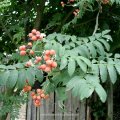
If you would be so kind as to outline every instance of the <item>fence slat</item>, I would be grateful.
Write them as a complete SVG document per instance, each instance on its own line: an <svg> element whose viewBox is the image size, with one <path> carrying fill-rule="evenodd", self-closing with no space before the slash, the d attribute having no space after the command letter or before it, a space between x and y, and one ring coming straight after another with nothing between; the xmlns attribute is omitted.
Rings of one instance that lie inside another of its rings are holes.
<svg viewBox="0 0 120 120"><path fill-rule="evenodd" d="M72 97L72 104L71 105L72 111L71 116L72 114L72 120L79 120L79 117L80 105L79 99Z"/></svg>
<svg viewBox="0 0 120 120"><path fill-rule="evenodd" d="M40 120L40 107L38 107L36 113L37 111L37 115L35 116L37 116L36 120Z"/></svg>
<svg viewBox="0 0 120 120"><path fill-rule="evenodd" d="M29 95L29 100L27 106L27 120L31 120L31 113L32 115L31 111L32 99Z"/></svg>
<svg viewBox="0 0 120 120"><path fill-rule="evenodd" d="M63 120L63 115L64 115L62 111L61 112L60 107L57 100L57 97L55 95L55 120Z"/></svg>
<svg viewBox="0 0 120 120"><path fill-rule="evenodd" d="M34 104L33 103L33 99L32 102L31 108L32 112L31 110L32 115L31 113L32 119L32 120L36 120L36 108Z"/></svg>
<svg viewBox="0 0 120 120"><path fill-rule="evenodd" d="M86 101L82 101L81 100L80 105L79 118L79 120L86 120L86 116L85 118L86 114Z"/></svg>
<svg viewBox="0 0 120 120"><path fill-rule="evenodd" d="M50 97L47 101L46 99L46 112L45 110L46 114L45 112L46 116L46 120L54 120L54 115L55 111L54 107L55 109L55 105L54 100L55 102L54 97L54 93L52 93L51 92Z"/></svg>
<svg viewBox="0 0 120 120"><path fill-rule="evenodd" d="M71 113L72 109L71 111L71 103L72 105L71 96L71 92L68 93L68 98L65 102L66 112L64 112L64 120L72 120Z"/></svg>

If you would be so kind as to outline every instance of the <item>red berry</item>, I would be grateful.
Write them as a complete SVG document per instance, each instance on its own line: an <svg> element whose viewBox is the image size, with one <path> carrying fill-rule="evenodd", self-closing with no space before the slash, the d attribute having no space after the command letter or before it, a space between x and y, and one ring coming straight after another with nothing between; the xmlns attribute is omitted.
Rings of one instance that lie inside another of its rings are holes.
<svg viewBox="0 0 120 120"><path fill-rule="evenodd" d="M30 61L26 62L25 66L28 67L29 67L33 64L31 63L33 62Z"/></svg>
<svg viewBox="0 0 120 120"><path fill-rule="evenodd" d="M43 70L46 72L50 72L51 71L51 67L49 66L48 66Z"/></svg>
<svg viewBox="0 0 120 120"><path fill-rule="evenodd" d="M50 50L50 55L55 55L56 54L55 50Z"/></svg>
<svg viewBox="0 0 120 120"><path fill-rule="evenodd" d="M36 60L39 61L43 60L42 59L41 57L37 57L36 55Z"/></svg>
<svg viewBox="0 0 120 120"><path fill-rule="evenodd" d="M53 62L51 66L54 68L58 67L57 66L57 63L55 62Z"/></svg>
<svg viewBox="0 0 120 120"><path fill-rule="evenodd" d="M26 50L26 46L24 45L23 45L19 47L19 50L22 51L22 50L25 51Z"/></svg>
<svg viewBox="0 0 120 120"><path fill-rule="evenodd" d="M50 57L46 55L45 54L44 59L45 61L50 60Z"/></svg>
<svg viewBox="0 0 120 120"><path fill-rule="evenodd" d="M50 55L50 50L46 50L45 53L45 55Z"/></svg>
<svg viewBox="0 0 120 120"><path fill-rule="evenodd" d="M29 41L28 46L32 47L32 43L30 42Z"/></svg>
<svg viewBox="0 0 120 120"><path fill-rule="evenodd" d="M26 51L22 51L24 50L20 51L20 55L23 56L27 55L26 54Z"/></svg>
<svg viewBox="0 0 120 120"><path fill-rule="evenodd" d="M37 39L37 37L36 36L32 36L31 40L36 41Z"/></svg>
<svg viewBox="0 0 120 120"><path fill-rule="evenodd" d="M53 60L47 60L46 63L47 65L51 65L53 62Z"/></svg>
<svg viewBox="0 0 120 120"><path fill-rule="evenodd" d="M47 67L46 66L45 64L41 65L37 68L43 70Z"/></svg>
<svg viewBox="0 0 120 120"><path fill-rule="evenodd" d="M30 32L28 36L31 38L32 38L33 34L31 33Z"/></svg>
<svg viewBox="0 0 120 120"><path fill-rule="evenodd" d="M37 99L40 100L42 98L39 96L37 96Z"/></svg>
<svg viewBox="0 0 120 120"><path fill-rule="evenodd" d="M30 96L31 94L31 97L35 95L35 92L31 92Z"/></svg>
<svg viewBox="0 0 120 120"><path fill-rule="evenodd" d="M32 50L31 49L29 54L31 55L34 55L34 51Z"/></svg>
<svg viewBox="0 0 120 120"><path fill-rule="evenodd" d="M37 30L35 29L34 28L31 32L34 34L36 34Z"/></svg>
<svg viewBox="0 0 120 120"><path fill-rule="evenodd" d="M45 96L45 94L41 94L41 97L44 98Z"/></svg>

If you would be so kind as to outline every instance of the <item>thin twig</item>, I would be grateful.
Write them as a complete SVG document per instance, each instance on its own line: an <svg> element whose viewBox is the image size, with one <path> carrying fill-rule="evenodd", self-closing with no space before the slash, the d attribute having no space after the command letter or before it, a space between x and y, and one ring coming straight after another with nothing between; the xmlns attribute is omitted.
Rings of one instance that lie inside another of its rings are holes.
<svg viewBox="0 0 120 120"><path fill-rule="evenodd" d="M100 11L99 11L96 17L96 22L94 31L92 35L96 35L95 34L97 31L99 25L98 22Z"/></svg>

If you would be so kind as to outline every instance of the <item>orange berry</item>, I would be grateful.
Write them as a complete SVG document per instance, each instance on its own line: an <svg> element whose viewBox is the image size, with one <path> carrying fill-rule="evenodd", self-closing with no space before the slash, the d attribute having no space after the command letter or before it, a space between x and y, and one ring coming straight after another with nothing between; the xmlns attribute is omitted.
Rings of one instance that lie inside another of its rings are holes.
<svg viewBox="0 0 120 120"><path fill-rule="evenodd" d="M34 34L36 34L37 30L35 29L34 28L31 32Z"/></svg>
<svg viewBox="0 0 120 120"><path fill-rule="evenodd" d="M31 40L36 41L37 39L37 37L36 36L32 36Z"/></svg>
<svg viewBox="0 0 120 120"><path fill-rule="evenodd" d="M56 54L55 50L50 50L50 55L55 55Z"/></svg>
<svg viewBox="0 0 120 120"><path fill-rule="evenodd" d="M20 52L21 51L25 51L26 50L26 46L24 45L23 45L19 47Z"/></svg>
<svg viewBox="0 0 120 120"><path fill-rule="evenodd" d="M37 64L40 62L36 60L35 59L34 63Z"/></svg>
<svg viewBox="0 0 120 120"><path fill-rule="evenodd" d="M53 60L47 60L46 63L47 65L51 65L53 62Z"/></svg>
<svg viewBox="0 0 120 120"><path fill-rule="evenodd" d="M46 72L50 72L51 71L51 67L49 66L48 66L43 70Z"/></svg>
<svg viewBox="0 0 120 120"><path fill-rule="evenodd" d="M30 67L32 64L31 60L30 62L29 60L25 65L26 67Z"/></svg>
<svg viewBox="0 0 120 120"><path fill-rule="evenodd" d="M32 50L31 49L29 54L31 55L34 55L34 51Z"/></svg>
<svg viewBox="0 0 120 120"><path fill-rule="evenodd" d="M41 102L39 100L35 100L35 103L38 104Z"/></svg>
<svg viewBox="0 0 120 120"><path fill-rule="evenodd" d="M43 64L39 66L38 65L38 69L44 70L46 67L46 66L47 65Z"/></svg>
<svg viewBox="0 0 120 120"><path fill-rule="evenodd" d="M27 90L30 91L31 91L32 87L31 86L27 86Z"/></svg>
<svg viewBox="0 0 120 120"><path fill-rule="evenodd" d="M35 95L33 95L32 98L34 100L38 97Z"/></svg>
<svg viewBox="0 0 120 120"><path fill-rule="evenodd" d="M34 34L30 33L28 35L31 39L33 35Z"/></svg>
<svg viewBox="0 0 120 120"><path fill-rule="evenodd" d="M40 33L41 32L37 31L36 34L40 35Z"/></svg>
<svg viewBox="0 0 120 120"><path fill-rule="evenodd" d="M51 66L54 68L58 67L57 66L57 63L55 62L53 62Z"/></svg>
<svg viewBox="0 0 120 120"><path fill-rule="evenodd" d="M46 56L50 55L50 50L46 50L45 53L45 55L48 55Z"/></svg>
<svg viewBox="0 0 120 120"><path fill-rule="evenodd" d="M37 99L40 100L42 98L39 96L37 96Z"/></svg>
<svg viewBox="0 0 120 120"><path fill-rule="evenodd" d="M44 58L45 61L50 60L50 56L45 55Z"/></svg>
<svg viewBox="0 0 120 120"><path fill-rule="evenodd" d="M22 51L24 50L20 51L20 55L23 56L27 55L26 54L26 51Z"/></svg>
<svg viewBox="0 0 120 120"><path fill-rule="evenodd" d="M32 47L32 43L30 42L29 41L28 46Z"/></svg>
<svg viewBox="0 0 120 120"><path fill-rule="evenodd" d="M41 93L42 90L41 89L37 89L37 93Z"/></svg>
<svg viewBox="0 0 120 120"><path fill-rule="evenodd" d="M30 96L31 94L31 97L35 95L35 92L31 92Z"/></svg>
<svg viewBox="0 0 120 120"><path fill-rule="evenodd" d="M41 97L44 98L45 96L45 94L41 94Z"/></svg>
<svg viewBox="0 0 120 120"><path fill-rule="evenodd" d="M37 57L36 55L36 60L39 61L43 60L42 59L41 57Z"/></svg>
<svg viewBox="0 0 120 120"><path fill-rule="evenodd" d="M35 100L34 103L34 104L37 108L38 107L42 104L40 102L38 103L37 104Z"/></svg>

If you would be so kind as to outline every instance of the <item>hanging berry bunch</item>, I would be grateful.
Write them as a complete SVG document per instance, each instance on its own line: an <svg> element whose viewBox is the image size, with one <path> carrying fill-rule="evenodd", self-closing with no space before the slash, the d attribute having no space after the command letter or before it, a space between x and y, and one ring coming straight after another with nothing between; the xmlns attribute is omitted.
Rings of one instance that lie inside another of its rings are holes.
<svg viewBox="0 0 120 120"><path fill-rule="evenodd" d="M61 6L63 7L68 6L72 6L77 2L74 0L68 0L66 4L65 2L61 1ZM76 16L77 16L80 11L77 7L73 12L73 15Z"/></svg>
<svg viewBox="0 0 120 120"><path fill-rule="evenodd" d="M102 0L102 4L108 4L110 1L111 0Z"/></svg>
<svg viewBox="0 0 120 120"><path fill-rule="evenodd" d="M33 100L33 102L36 107L39 107L41 104L41 100L46 99L50 98L49 97L49 95L44 93L46 92L45 91L41 89L37 89L36 92L31 92L31 96Z"/></svg>
<svg viewBox="0 0 120 120"><path fill-rule="evenodd" d="M28 35L28 36L31 41L32 42L28 42L27 45L23 45L19 47L20 55L23 56L27 56L25 55L29 56L30 60L25 63L25 67L27 68L31 67L35 67L39 70L44 72L48 74L50 72L57 67L57 62L55 60L56 54L55 50L50 50L36 51L32 49L34 47L33 43L37 41L42 41L45 36L45 34L41 33L35 29L33 29ZM37 90L34 91L36 92L32 92L31 95L32 98L34 102L34 105L37 107L41 105L41 100L43 99L47 99L49 95L45 94L45 91L41 89L37 89ZM28 80L26 80L26 83L22 91L24 92L22 93L26 93L31 91L32 90L32 86L29 85ZM36 56L36 52L40 52L40 55Z"/></svg>

